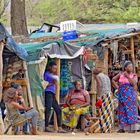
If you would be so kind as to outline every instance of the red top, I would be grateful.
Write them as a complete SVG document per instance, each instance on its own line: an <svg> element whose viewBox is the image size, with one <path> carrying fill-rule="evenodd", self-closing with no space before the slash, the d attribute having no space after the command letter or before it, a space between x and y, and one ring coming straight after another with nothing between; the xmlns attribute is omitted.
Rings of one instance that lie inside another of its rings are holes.
<svg viewBox="0 0 140 140"><path fill-rule="evenodd" d="M78 91L74 90L73 90L69 92L67 99L71 100L70 101L70 104L73 105L78 104L82 105L82 104L86 103L86 96L89 96L89 93L87 91L83 90Z"/></svg>

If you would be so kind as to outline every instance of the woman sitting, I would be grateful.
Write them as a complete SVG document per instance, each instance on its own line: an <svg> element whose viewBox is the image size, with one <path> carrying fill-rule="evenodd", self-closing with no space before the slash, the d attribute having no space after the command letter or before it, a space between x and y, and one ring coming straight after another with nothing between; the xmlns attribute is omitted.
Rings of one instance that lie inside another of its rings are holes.
<svg viewBox="0 0 140 140"><path fill-rule="evenodd" d="M38 112L31 107L28 108L28 107L23 106L18 103L19 96L19 92L18 89L12 88L10 88L5 92L4 97L4 101L8 110L8 113L13 120L15 124L16 123L17 123L21 121L21 122L26 119L30 119L31 117L32 121L32 134L35 135L37 134L37 126L38 116ZM24 114L20 114L19 110L24 110L25 112Z"/></svg>
<svg viewBox="0 0 140 140"><path fill-rule="evenodd" d="M72 130L76 128L80 115L85 114L89 112L89 108L90 100L89 93L85 90L80 87L82 87L80 82L79 81L75 81L74 83L75 89L74 89L68 93L67 97L66 98L66 103L68 107L64 108L62 111L63 124L71 128L72 128Z"/></svg>

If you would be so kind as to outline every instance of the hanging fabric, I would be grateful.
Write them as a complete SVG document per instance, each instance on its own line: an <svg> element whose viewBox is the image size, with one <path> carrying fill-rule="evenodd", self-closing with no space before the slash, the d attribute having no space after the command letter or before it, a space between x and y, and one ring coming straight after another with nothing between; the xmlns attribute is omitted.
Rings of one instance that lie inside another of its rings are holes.
<svg viewBox="0 0 140 140"><path fill-rule="evenodd" d="M118 60L118 41L114 40L116 41L113 41L110 45L111 50L112 48L113 58L113 63L116 63Z"/></svg>

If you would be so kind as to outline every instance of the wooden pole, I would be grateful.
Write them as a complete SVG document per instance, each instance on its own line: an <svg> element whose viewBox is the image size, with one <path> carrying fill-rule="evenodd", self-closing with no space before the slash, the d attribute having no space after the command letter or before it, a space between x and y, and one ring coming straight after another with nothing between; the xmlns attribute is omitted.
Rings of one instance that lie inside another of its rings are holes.
<svg viewBox="0 0 140 140"><path fill-rule="evenodd" d="M134 72L135 70L135 60L134 47L134 40L133 35L130 39L130 44L131 52L132 62L134 66Z"/></svg>
<svg viewBox="0 0 140 140"><path fill-rule="evenodd" d="M59 80L57 83L56 90L56 99L58 102L59 104L60 100L60 79ZM57 76L60 78L60 59L58 58L56 59L57 69ZM56 114L54 114L54 129L57 130L58 130L57 119Z"/></svg>
<svg viewBox="0 0 140 140"><path fill-rule="evenodd" d="M2 95L3 87L2 83L3 79L3 55L4 43L2 42L0 42L0 101L1 103ZM3 134L4 132L4 124L2 119L1 108L0 111L0 134Z"/></svg>
<svg viewBox="0 0 140 140"><path fill-rule="evenodd" d="M105 74L109 75L108 74L108 48L105 49L104 62L104 70Z"/></svg>
<svg viewBox="0 0 140 140"><path fill-rule="evenodd" d="M30 107L33 107L33 102L31 93L31 89L30 86L28 73L27 68L27 64L24 60L23 62L23 66L25 70L25 76L26 80L25 78L27 84L27 88L29 101Z"/></svg>
<svg viewBox="0 0 140 140"><path fill-rule="evenodd" d="M60 80L57 82L56 96L56 98L59 104L60 98ZM60 78L60 59L58 58L56 59L57 69L57 76Z"/></svg>

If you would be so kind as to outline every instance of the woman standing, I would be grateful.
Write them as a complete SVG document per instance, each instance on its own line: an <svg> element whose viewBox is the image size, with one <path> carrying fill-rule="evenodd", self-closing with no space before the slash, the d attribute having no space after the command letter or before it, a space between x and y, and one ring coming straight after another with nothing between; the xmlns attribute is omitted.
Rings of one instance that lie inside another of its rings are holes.
<svg viewBox="0 0 140 140"><path fill-rule="evenodd" d="M136 92L135 88L137 84L137 76L134 72L133 74L133 66L131 62L132 61L126 61L124 64L123 68L123 72L120 73L113 78L112 81L116 89L118 89L118 98L119 102L118 111L119 127L121 129L117 132L121 133L124 133L126 131L133 133L137 130L137 116L136 99ZM116 83L119 82L119 85Z"/></svg>
<svg viewBox="0 0 140 140"><path fill-rule="evenodd" d="M49 120L51 112L51 111L52 106L55 112L57 117L58 131L60 133L65 133L65 132L62 128L62 122L61 124L62 116L61 109L57 101L55 96L56 94L56 83L58 82L59 78L56 74L57 69L57 65L53 61L49 63L49 67L48 71L45 71L44 76L44 80L48 82L49 83L46 88L45 91L45 132L53 132L49 127Z"/></svg>

